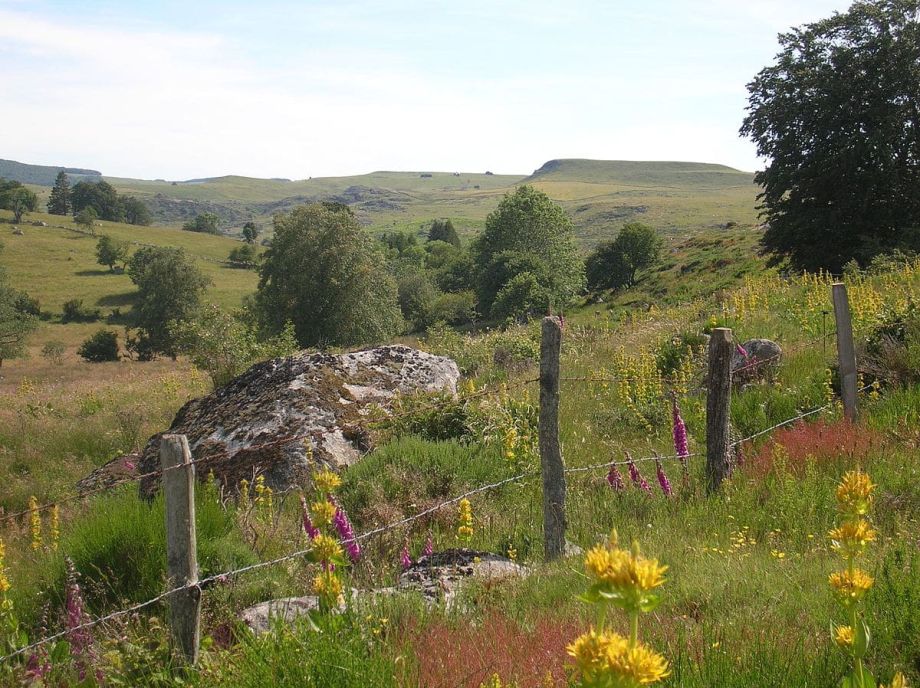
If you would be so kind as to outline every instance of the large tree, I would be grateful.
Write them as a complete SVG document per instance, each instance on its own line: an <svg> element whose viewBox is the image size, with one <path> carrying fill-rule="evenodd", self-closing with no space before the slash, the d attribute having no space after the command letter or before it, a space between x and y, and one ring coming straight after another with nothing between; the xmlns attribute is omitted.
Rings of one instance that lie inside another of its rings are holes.
<svg viewBox="0 0 920 688"><path fill-rule="evenodd" d="M768 159L766 168L754 177L763 187L760 210L769 223L762 244L779 259L786 258L797 268L827 268L838 272L852 257L864 262L876 254L898 246L916 247L920 216L920 0L875 0L854 3L848 11L779 35L781 50L773 64L763 69L748 86L748 112L740 131L756 143L758 154Z"/></svg>
<svg viewBox="0 0 920 688"><path fill-rule="evenodd" d="M384 341L402 330L402 320L398 303L396 284L385 268L385 262L374 242L360 225L351 210L340 204L320 203L295 208L289 215L277 215L274 220L274 236L272 244L263 256L256 302L262 324L271 335L280 332L287 321L294 323L297 340L303 346L349 345Z"/></svg>
<svg viewBox="0 0 920 688"><path fill-rule="evenodd" d="M173 356L177 353L176 342L170 337L169 322L191 318L199 307L201 294L211 281L201 273L194 260L182 248L166 247L143 247L134 254L128 264L127 272L138 289L137 299L132 312L133 323L140 329L140 339L136 344L136 348L142 357L146 358L157 352Z"/></svg>
<svg viewBox="0 0 920 688"><path fill-rule="evenodd" d="M471 250L478 277L477 293L481 312L488 313L499 291L517 274L529 272L534 276L551 306L558 309L568 304L584 287L584 265L578 254L575 242L573 225L563 209L542 192L525 184L504 197L497 209L488 216L484 230L472 244Z"/></svg>
<svg viewBox="0 0 920 688"><path fill-rule="evenodd" d="M139 199L133 196L127 196L120 199L125 222L134 225L147 226L151 224L153 219L150 211L145 203Z"/></svg>
<svg viewBox="0 0 920 688"><path fill-rule="evenodd" d="M8 208L14 213L14 222L20 223L25 213L36 211L38 202L36 194L27 188L21 187L13 190L10 194L10 198Z"/></svg>
<svg viewBox="0 0 920 688"><path fill-rule="evenodd" d="M636 282L638 271L651 267L659 260L662 243L652 227L638 222L632 222L625 225L614 240L601 243L587 258L586 265L588 286L592 289L615 289L632 286Z"/></svg>
<svg viewBox="0 0 920 688"><path fill-rule="evenodd" d="M50 214L59 215L68 215L71 211L71 191L68 178L64 170L60 170L58 174L48 200L47 209Z"/></svg>
<svg viewBox="0 0 920 688"><path fill-rule="evenodd" d="M124 217L124 207L120 200L116 191L111 185L104 181L91 182L87 181L79 181L72 187L71 194L72 211L75 216L85 208L92 207L100 219L110 221L122 221Z"/></svg>

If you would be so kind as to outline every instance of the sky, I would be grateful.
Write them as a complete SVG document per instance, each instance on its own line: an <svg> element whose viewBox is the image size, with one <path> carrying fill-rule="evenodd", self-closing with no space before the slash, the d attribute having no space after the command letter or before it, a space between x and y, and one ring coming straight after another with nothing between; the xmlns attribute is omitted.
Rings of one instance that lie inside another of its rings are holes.
<svg viewBox="0 0 920 688"><path fill-rule="evenodd" d="M778 53L777 33L848 9L845 0L654 0L638 1L454 0L330 1L0 0L0 157L29 163L88 167L112 176L177 180L230 174L298 179L397 170L528 174L551 158L717 162L750 172L763 166L752 143L737 135L746 104L746 83Z"/></svg>

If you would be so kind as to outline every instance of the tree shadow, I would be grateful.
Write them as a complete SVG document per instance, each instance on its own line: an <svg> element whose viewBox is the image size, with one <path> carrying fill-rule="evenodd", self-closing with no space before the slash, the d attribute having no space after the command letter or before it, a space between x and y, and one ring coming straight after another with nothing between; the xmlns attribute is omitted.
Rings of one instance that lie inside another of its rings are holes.
<svg viewBox="0 0 920 688"><path fill-rule="evenodd" d="M96 306L111 307L131 306L136 300L137 293L132 291L133 292L125 292L117 294L111 294L100 297L96 302Z"/></svg>
<svg viewBox="0 0 920 688"><path fill-rule="evenodd" d="M78 276L98 276L115 275L120 273L115 272L111 272L105 269L90 269L86 270L82 270L75 273Z"/></svg>

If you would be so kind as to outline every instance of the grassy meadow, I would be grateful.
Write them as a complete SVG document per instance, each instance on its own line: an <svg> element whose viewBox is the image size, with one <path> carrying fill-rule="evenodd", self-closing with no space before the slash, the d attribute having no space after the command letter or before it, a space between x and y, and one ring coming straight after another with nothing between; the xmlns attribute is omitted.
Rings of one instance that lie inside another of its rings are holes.
<svg viewBox="0 0 920 688"><path fill-rule="evenodd" d="M601 303L566 315L562 375L596 380L562 382L561 437L566 466L572 469L622 459L674 454L668 391L677 393L693 455L704 448L705 422L699 333L713 323L733 327L738 341L766 335L788 351L772 375L733 392L731 425L738 440L824 403L830 409L743 446L732 476L718 497L705 496L702 457L691 456L685 477L677 460L662 461L675 494L667 498L658 487L654 462L636 463L652 493L635 488L623 466L624 492L610 489L606 466L568 474L568 540L586 549L605 538L612 527L668 567L661 606L641 619L642 638L671 662L665 686L836 686L846 667L845 656L832 642L829 628L845 620L826 580L839 563L826 537L835 520L834 490L844 471L861 466L879 487L871 518L878 533L860 564L876 579L866 599L866 620L873 633L866 664L884 682L899 670L915 683L920 677L920 388L879 377L879 386L862 392L857 426L844 423L833 384L834 340L822 341L822 311L829 308L829 279L819 276L788 279L764 273L745 277L719 299L687 297L679 304L641 309ZM435 330L420 345L456 358L465 374L464 391L495 388L497 393L427 409L429 401L405 399L403 420L376 428L378 448L344 474L340 497L359 533L409 516L468 489L523 473L529 477L471 498L474 524L471 548L512 555L531 570L520 580L469 585L454 608L428 607L411 595L354 598L346 612L307 623L281 624L266 636L252 637L235 619L240 608L269 598L308 594L316 566L301 559L229 578L203 592L203 661L187 674L170 657L164 607L159 605L93 630L101 671L113 685L298 686L565 686L570 676L565 646L595 621L595 611L577 598L587 588L580 555L550 565L542 564L542 519L534 420L537 388L522 382L533 377L539 342L536 324L474 335ZM143 440L152 429L162 428L187 395L205 392L206 382L181 364L108 364L93 383L66 367L5 386L0 460L12 482L4 493L6 509L21 507L31 489L42 501L68 494L78 473ZM89 612L97 615L151 598L164 588L162 502L144 504L127 488L62 506L57 537L47 513L41 519L41 543L34 547L33 523L23 518L3 527L10 598L31 638L58 627L67 556L79 572ZM281 496L271 504L239 504L230 485L223 496L210 486L199 490L199 549L204 577L303 548L297 494ZM417 557L430 533L436 550L458 545L456 505L364 542L362 562L344 572L347 590L393 585L404 541ZM892 314L907 312L920 287L920 265L911 262L874 275L847 278L858 339ZM611 612L608 623L625 632L625 617Z"/></svg>

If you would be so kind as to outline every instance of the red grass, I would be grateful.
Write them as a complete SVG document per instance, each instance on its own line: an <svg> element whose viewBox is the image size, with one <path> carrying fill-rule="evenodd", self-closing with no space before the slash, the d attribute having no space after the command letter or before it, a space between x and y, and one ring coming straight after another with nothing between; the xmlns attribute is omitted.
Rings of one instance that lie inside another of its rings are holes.
<svg viewBox="0 0 920 688"><path fill-rule="evenodd" d="M779 430L751 456L745 457L748 471L756 475L765 475L777 469L775 446L782 446L788 456L785 469L796 474L800 473L808 463L828 463L840 461L852 462L866 458L870 452L883 446L885 439L883 435L869 428L841 420L830 423L822 420L810 423L801 422L790 427Z"/></svg>
<svg viewBox="0 0 920 688"><path fill-rule="evenodd" d="M409 629L406 640L416 657L418 665L418 674L410 684L430 688L477 688L494 674L498 674L504 683L515 682L522 687L567 686L564 668L566 661L565 647L583 631L582 624L574 620L541 619L529 630L522 629L516 622L498 614L491 614L478 625L466 620L453 624L441 622Z"/></svg>

